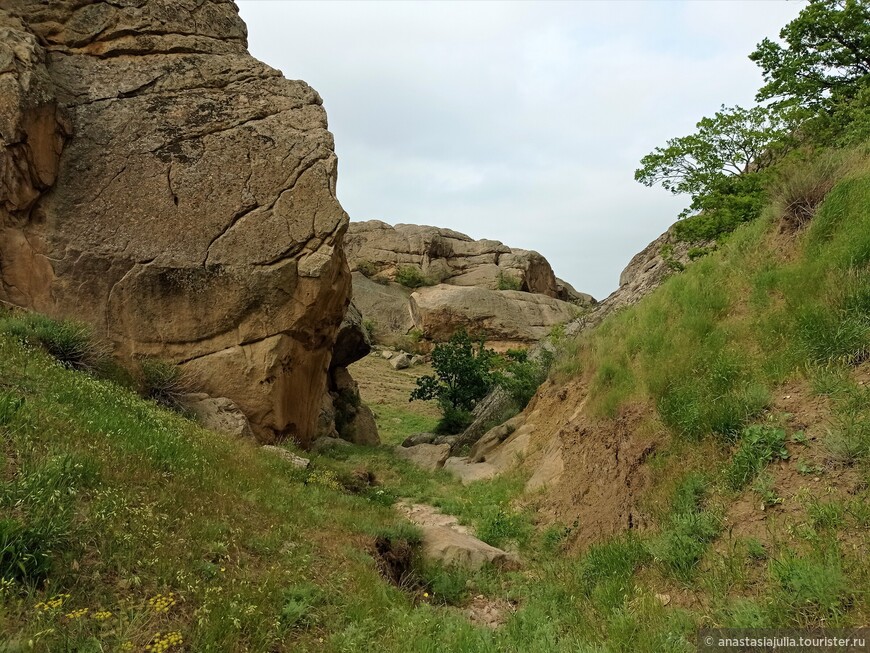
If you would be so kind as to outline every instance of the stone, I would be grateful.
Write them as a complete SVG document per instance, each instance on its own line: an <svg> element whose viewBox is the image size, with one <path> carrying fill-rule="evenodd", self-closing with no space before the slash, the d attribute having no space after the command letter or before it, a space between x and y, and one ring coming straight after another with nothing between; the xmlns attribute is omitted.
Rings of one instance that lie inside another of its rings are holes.
<svg viewBox="0 0 870 653"><path fill-rule="evenodd" d="M401 446L393 448L398 456L408 461L423 470L433 472L441 468L449 455L450 445L419 444L414 446L406 447Z"/></svg>
<svg viewBox="0 0 870 653"><path fill-rule="evenodd" d="M289 462L293 466L302 469L307 468L310 464L310 460L296 455L284 448L272 445L265 445L261 447L261 449L273 455L275 455Z"/></svg>
<svg viewBox="0 0 870 653"><path fill-rule="evenodd" d="M318 438L310 445L309 450L315 453L323 453L334 448L341 448L350 447L351 443L343 439L325 436L323 436Z"/></svg>
<svg viewBox="0 0 870 653"><path fill-rule="evenodd" d="M390 350L383 350L381 354L384 359L388 360L392 358L395 354L396 353Z"/></svg>
<svg viewBox="0 0 870 653"><path fill-rule="evenodd" d="M353 363L365 357L371 352L372 346L368 331L364 328L362 314L353 302L351 302L337 333L330 364L330 368L341 367L346 368Z"/></svg>
<svg viewBox="0 0 870 653"><path fill-rule="evenodd" d="M329 396L331 401L334 430L334 434L343 439L356 445L375 446L381 443L374 414L369 407L362 403L358 386L346 368L336 367L330 371L330 389ZM332 437L333 433L324 432L320 434ZM326 421L328 417L320 421Z"/></svg>
<svg viewBox="0 0 870 653"><path fill-rule="evenodd" d="M390 364L393 369L398 370L407 369L411 364L411 360L407 354L403 353L398 354L390 359Z"/></svg>
<svg viewBox="0 0 870 653"><path fill-rule="evenodd" d="M458 435L439 435L431 442L436 445L445 444L452 445L458 439Z"/></svg>
<svg viewBox="0 0 870 653"><path fill-rule="evenodd" d="M516 291L502 291L473 287L461 287L442 284L435 286L417 289L410 297L409 304L415 326L427 338L440 341L446 340L461 327L475 335L481 335L487 339L520 346L531 344L545 337L555 325L567 323L577 315L578 309L576 305L542 295Z"/></svg>
<svg viewBox="0 0 870 653"><path fill-rule="evenodd" d="M407 437L401 444L402 447L411 447L420 444L430 444L438 437L437 434L431 433L418 433Z"/></svg>
<svg viewBox="0 0 870 653"><path fill-rule="evenodd" d="M139 0L132 2L61 0L5 0L0 11L0 287L0 301L50 315L90 322L123 361L147 355L179 364L208 396L229 398L246 414L256 438L265 443L291 438L306 446L315 434L334 343L349 300L350 277L342 247L348 219L336 197L337 159L320 96L304 82L291 80L247 54L245 26L234 3L215 0Z"/></svg>
<svg viewBox="0 0 870 653"><path fill-rule="evenodd" d="M516 568L520 562L516 555L489 545L475 537L468 528L460 525L455 517L443 514L434 507L402 501L397 504L397 509L421 530L422 538L422 555L426 560L439 563L445 567L458 567L469 570L476 570L488 564L503 568Z"/></svg>
<svg viewBox="0 0 870 653"><path fill-rule="evenodd" d="M194 415L197 421L205 428L216 432L239 437L246 437L252 434L247 418L234 402L224 397L212 397L204 393L189 393L180 397L179 402L184 410Z"/></svg>
<svg viewBox="0 0 870 653"><path fill-rule="evenodd" d="M491 479L498 475L499 471L496 467L486 462L475 462L466 457L449 457L444 464L443 469L460 480L463 485L468 485L474 482Z"/></svg>
<svg viewBox="0 0 870 653"><path fill-rule="evenodd" d="M408 301L411 291L396 283L385 280L381 284L366 277L359 270L352 273L353 285L353 302L359 308L364 318L372 324L374 341L383 345L395 346L404 335L414 326L409 312Z"/></svg>
<svg viewBox="0 0 870 653"><path fill-rule="evenodd" d="M412 366L416 366L420 365L425 364L426 360L424 356L419 355L415 355L411 357L410 362Z"/></svg>

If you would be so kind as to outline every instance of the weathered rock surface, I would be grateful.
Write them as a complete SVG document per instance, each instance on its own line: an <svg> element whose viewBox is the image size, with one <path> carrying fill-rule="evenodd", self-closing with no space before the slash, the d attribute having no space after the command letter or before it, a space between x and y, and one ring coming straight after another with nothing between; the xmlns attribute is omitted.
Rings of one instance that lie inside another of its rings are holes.
<svg viewBox="0 0 870 653"><path fill-rule="evenodd" d="M419 527L422 533L422 552L425 559L440 563L446 567L455 566L475 571L486 564L491 564L502 567L516 567L519 563L517 556L492 546L476 538L469 529L459 524L456 518L442 513L432 506L403 502L397 504L398 510Z"/></svg>
<svg viewBox="0 0 870 653"><path fill-rule="evenodd" d="M441 284L419 289L410 296L410 308L415 326L425 337L435 340L447 340L458 328L464 328L470 333L483 335L487 340L522 345L536 342L546 336L554 325L565 323L576 317L578 310L576 305L539 294L505 290L501 291L474 287L463 287Z"/></svg>
<svg viewBox="0 0 870 653"><path fill-rule="evenodd" d="M419 444L408 447L400 446L393 449L399 457L407 460L418 467L426 471L434 472L442 467L447 459L450 451L450 444L444 444L436 445L434 444Z"/></svg>
<svg viewBox="0 0 870 653"><path fill-rule="evenodd" d="M50 314L89 321L112 341L121 356L151 355L180 363L209 395L228 397L244 411L262 442L291 437L306 445L315 432L334 340L348 300L350 280L341 245L348 219L335 196L336 156L319 95L302 81L290 81L246 53L246 30L234 4L225 0L52 1L4 0L0 19L0 300Z"/></svg>
<svg viewBox="0 0 870 653"><path fill-rule="evenodd" d="M234 402L224 397L212 397L204 393L190 393L181 397L180 402L182 408L191 413L203 427L217 432L239 437L249 436L252 434L247 418Z"/></svg>
<svg viewBox="0 0 870 653"><path fill-rule="evenodd" d="M329 382L329 392L324 398L320 421L319 437L339 437L353 444L372 446L380 444L379 434L373 411L361 401L358 384L354 381L347 369L343 367L330 369Z"/></svg>
<svg viewBox="0 0 870 653"><path fill-rule="evenodd" d="M396 338L408 333L414 326L408 306L408 301L411 291L393 282L377 283L357 271L352 273L354 303L360 310L365 320L370 321L374 328L374 341L384 344L395 344Z"/></svg>
<svg viewBox="0 0 870 653"><path fill-rule="evenodd" d="M393 226L377 220L351 223L346 239L346 250L351 270L365 270L393 280L399 268L410 265L419 269L425 277L447 284L498 289L500 280L512 280L520 290L559 298L560 289L550 264L537 252L509 247L496 240L474 240L468 236L450 229L419 225L399 224ZM569 289L563 283L563 293Z"/></svg>
<svg viewBox="0 0 870 653"><path fill-rule="evenodd" d="M330 365L331 368L346 367L369 354L372 348L372 344L368 332L363 326L362 313L352 302L348 308L337 334Z"/></svg>

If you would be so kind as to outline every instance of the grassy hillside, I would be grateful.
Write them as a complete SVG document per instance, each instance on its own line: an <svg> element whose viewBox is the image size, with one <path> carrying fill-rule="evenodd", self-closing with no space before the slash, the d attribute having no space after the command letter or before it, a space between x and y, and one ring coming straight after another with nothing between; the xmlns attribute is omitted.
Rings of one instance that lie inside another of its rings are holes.
<svg viewBox="0 0 870 653"><path fill-rule="evenodd" d="M739 228L717 252L700 259L640 304L611 317L596 330L564 345L555 379L582 378L591 411L601 420L617 419L629 407L642 413L646 431L658 433L662 444L648 463L652 479L645 499L652 525L604 540L579 553L569 553L575 524L537 525L533 511L516 507L525 479L522 472L465 488L442 473L427 475L395 459L389 448L345 448L313 459L306 471L250 444L221 437L97 374L64 366L43 348L67 328L42 323L39 334L11 313L0 320L0 651L598 651L692 651L698 626L864 626L870 617L868 553L870 454L868 331L870 320L870 176L859 155L808 162L785 174L764 219ZM431 502L475 527L484 541L518 549L525 563L519 571L466 573L429 567L417 561L402 588L384 578L374 544L377 539L414 544L417 534L397 517L391 505L398 496ZM461 609L479 594L513 607L505 625L494 631L471 623ZM433 417L413 415L388 399L376 410L393 443ZM818 206L809 223L797 227L790 215L801 200ZM60 346L53 355L87 366L87 358Z"/></svg>

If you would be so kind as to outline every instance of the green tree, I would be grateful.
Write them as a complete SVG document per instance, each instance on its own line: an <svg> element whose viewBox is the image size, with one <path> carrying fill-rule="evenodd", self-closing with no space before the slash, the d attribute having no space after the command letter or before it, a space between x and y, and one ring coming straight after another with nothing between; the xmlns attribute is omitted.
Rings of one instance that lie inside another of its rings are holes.
<svg viewBox="0 0 870 653"><path fill-rule="evenodd" d="M437 400L445 414L449 411L470 411L478 401L486 395L492 387L494 382L493 369L499 356L493 351L485 348L482 341L474 343L466 331L462 329L454 334L448 342L436 345L432 353L432 364L436 374L419 377L416 381L417 387L411 392L410 400Z"/></svg>
<svg viewBox="0 0 870 653"><path fill-rule="evenodd" d="M667 140L665 147L659 147L641 159L641 167L635 171L635 179L647 186L658 184L676 194L689 194L695 200L709 193L722 183L725 178L763 169L771 165L793 146L791 135L794 125L789 112L770 111L767 107L758 106L748 109L737 106L730 108L723 107L711 117L702 118L697 124L697 132L688 136Z"/></svg>
<svg viewBox="0 0 870 653"><path fill-rule="evenodd" d="M829 110L838 105L851 103L870 82L870 2L866 0L811 0L798 16L780 31L781 44L767 38L762 41L749 58L761 67L765 84L758 92L757 101L775 100L780 103L803 107L813 110Z"/></svg>

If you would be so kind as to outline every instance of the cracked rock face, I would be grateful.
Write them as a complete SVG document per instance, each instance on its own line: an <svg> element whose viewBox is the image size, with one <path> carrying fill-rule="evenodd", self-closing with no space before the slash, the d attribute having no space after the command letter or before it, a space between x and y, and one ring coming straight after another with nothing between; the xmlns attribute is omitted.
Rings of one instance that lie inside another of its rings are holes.
<svg viewBox="0 0 870 653"><path fill-rule="evenodd" d="M305 446L314 432L334 340L348 301L350 278L341 246L348 219L335 196L336 156L319 95L302 81L291 81L246 53L246 29L233 3L225 0L0 0L0 300L50 314L86 320L96 325L126 358L149 355L178 362L194 374L205 393L231 398L247 415L258 438L266 442L293 436Z"/></svg>

